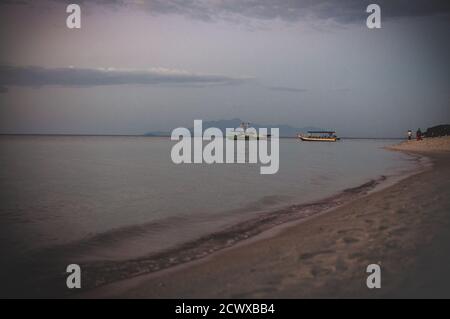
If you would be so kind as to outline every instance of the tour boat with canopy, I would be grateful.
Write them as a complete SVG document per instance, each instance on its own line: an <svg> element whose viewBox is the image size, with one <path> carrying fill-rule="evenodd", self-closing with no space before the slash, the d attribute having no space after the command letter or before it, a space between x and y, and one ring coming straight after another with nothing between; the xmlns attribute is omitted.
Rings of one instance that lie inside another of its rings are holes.
<svg viewBox="0 0 450 319"><path fill-rule="evenodd" d="M341 139L336 136L336 131L308 131L307 135L302 134L298 134L298 139L299 137L302 141L317 142L335 142Z"/></svg>

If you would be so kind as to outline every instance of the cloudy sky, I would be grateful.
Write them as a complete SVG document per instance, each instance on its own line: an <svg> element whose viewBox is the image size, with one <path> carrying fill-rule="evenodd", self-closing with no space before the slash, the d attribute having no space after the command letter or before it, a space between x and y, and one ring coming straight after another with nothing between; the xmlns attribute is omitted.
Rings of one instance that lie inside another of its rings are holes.
<svg viewBox="0 0 450 319"><path fill-rule="evenodd" d="M82 29L72 31L66 27L66 7L69 2L61 0L31 1L0 1L0 133L119 134L139 134L155 130L167 131L179 126L192 126L194 119L212 120L238 118L256 123L287 124L298 127L313 126L338 130L340 135L386 137L404 135L404 130L450 122L450 55L449 28L450 2L438 0L371 0L278 0L124 0L70 1L80 4L82 11ZM365 25L367 4L377 2L382 8L382 29L370 30Z"/></svg>

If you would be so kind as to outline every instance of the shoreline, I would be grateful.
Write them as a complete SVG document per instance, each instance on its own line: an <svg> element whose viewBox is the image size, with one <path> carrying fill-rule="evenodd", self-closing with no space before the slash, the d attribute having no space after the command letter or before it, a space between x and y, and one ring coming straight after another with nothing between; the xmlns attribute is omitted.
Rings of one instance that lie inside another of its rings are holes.
<svg viewBox="0 0 450 319"><path fill-rule="evenodd" d="M368 179L357 186L339 191L333 195L317 200L285 205L277 208L269 209L256 216L232 224L218 231L213 231L193 240L153 253L125 259L89 260L74 259L71 251L77 250L77 246L83 247L84 242L52 247L32 254L23 261L12 265L7 265L13 273L26 273L25 275L8 277L4 280L14 287L15 294L29 296L49 297L56 296L69 297L79 294L67 290L61 283L65 282L65 274L59 270L65 268L67 264L76 260L83 270L83 289L82 294L106 285L152 274L156 274L179 267L187 266L198 261L200 262L226 250L233 249L254 241L271 236L286 228L326 213L353 200L384 188L415 172L410 169L390 171L387 176L381 175L374 179ZM419 159L423 157L415 155L409 158L423 169L426 165ZM38 288L43 286L47 287L44 291ZM25 271L32 267L32 272ZM111 233L106 235L111 238Z"/></svg>
<svg viewBox="0 0 450 319"><path fill-rule="evenodd" d="M340 211L352 210L352 206L357 206L360 202L373 197L383 197L393 188L399 188L403 184L420 180L422 176L441 169L443 164L439 157L443 156L447 158L447 154L436 153L432 154L413 152L418 157L425 156L432 159L434 166L430 170L424 169L410 176L404 177L390 185L344 202L339 205L329 207L307 218L284 222L266 229L246 240L236 243L230 247L224 247L217 251L155 272L138 275L98 287L74 297L90 297L99 298L108 297L169 298L185 298L246 297L255 298L273 297L273 294L257 294L241 292L242 296L231 293L218 293L212 289L189 289L184 285L178 288L171 276L179 276L178 280L201 281L205 276L197 271L198 268L217 273L215 277L228 277L232 274L212 270L217 266L217 260L221 260L221 265L232 264L235 258L225 256L232 255L239 255L238 261L245 264L246 256L253 248L248 247L258 246L257 251L262 249L264 254L264 249L260 246L266 242L274 242L284 237L296 228L304 229L309 224L316 224L319 220L336 218L335 214ZM351 244L355 238L350 237L342 239L346 245ZM332 254L319 251L318 256ZM316 295L314 292L303 296L307 297ZM206 286L197 283L191 287ZM321 273L320 269L316 269L313 273ZM267 272L266 276L270 277L274 275ZM163 283L167 279L171 284ZM152 285L154 290L148 291ZM288 297L297 297L289 294ZM363 277L365 272L361 269ZM246 271L236 271L237 273ZM206 292L201 295L201 291ZM172 288L167 289L168 285Z"/></svg>
<svg viewBox="0 0 450 319"><path fill-rule="evenodd" d="M290 205L263 213L255 217L232 225L222 230L207 234L197 239L154 254L127 260L89 262L82 266L84 275L88 282L96 282L94 287L87 285L87 290L95 290L118 282L130 280L137 277L154 275L177 268L184 268L193 263L201 262L224 251L237 248L246 244L257 241L263 238L271 237L283 229L302 223L321 215L326 214L339 207L387 187L391 184L404 179L415 173L403 172L398 175L392 176L382 175L358 186L342 190L336 194L316 201ZM421 171L428 169L424 166L420 166ZM419 156L412 159L419 162Z"/></svg>

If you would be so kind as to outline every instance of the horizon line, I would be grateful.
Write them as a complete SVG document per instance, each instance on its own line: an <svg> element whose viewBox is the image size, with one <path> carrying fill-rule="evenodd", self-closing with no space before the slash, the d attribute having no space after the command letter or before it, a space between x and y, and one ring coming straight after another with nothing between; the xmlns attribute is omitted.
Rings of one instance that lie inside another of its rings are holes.
<svg viewBox="0 0 450 319"><path fill-rule="evenodd" d="M0 136L53 136L58 137L58 136L62 137L66 136L69 137L71 136L76 137L143 137L152 138L171 137L171 135L156 135L136 134L89 134L67 133L0 133ZM374 137L352 136L344 136L340 139L383 139L396 140L407 139L404 137ZM291 138L295 139L299 137L295 136L281 136L278 138Z"/></svg>

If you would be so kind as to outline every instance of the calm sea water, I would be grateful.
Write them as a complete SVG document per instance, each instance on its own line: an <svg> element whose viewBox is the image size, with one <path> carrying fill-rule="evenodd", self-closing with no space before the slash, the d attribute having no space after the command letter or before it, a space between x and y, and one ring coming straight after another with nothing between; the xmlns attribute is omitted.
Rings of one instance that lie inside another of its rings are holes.
<svg viewBox="0 0 450 319"><path fill-rule="evenodd" d="M280 144L280 169L277 175L259 175L259 164L174 165L170 159L171 141L165 138L128 137L35 137L0 136L0 237L2 256L12 260L28 254L50 249L72 251L76 260L92 260L127 259L166 249L270 210L291 204L308 202L336 194L346 188L357 186L381 175L395 175L413 168L415 164L408 156L399 153L386 151L382 147L394 142L366 140L344 140L338 143L306 143L293 139L281 139Z"/></svg>

